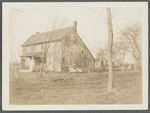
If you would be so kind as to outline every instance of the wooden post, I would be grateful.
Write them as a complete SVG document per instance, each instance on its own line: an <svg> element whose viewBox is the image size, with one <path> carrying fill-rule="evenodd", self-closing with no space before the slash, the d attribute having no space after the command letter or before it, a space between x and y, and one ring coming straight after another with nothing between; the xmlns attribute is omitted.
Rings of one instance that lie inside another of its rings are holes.
<svg viewBox="0 0 150 113"><path fill-rule="evenodd" d="M111 11L110 7L108 8L107 9L107 17L108 31L108 46L107 50L108 62L108 68L109 72L108 77L108 91L111 92L113 88L113 83L114 85L113 81L114 83L113 78L113 72L112 57L112 52L113 38L112 22L111 19Z"/></svg>

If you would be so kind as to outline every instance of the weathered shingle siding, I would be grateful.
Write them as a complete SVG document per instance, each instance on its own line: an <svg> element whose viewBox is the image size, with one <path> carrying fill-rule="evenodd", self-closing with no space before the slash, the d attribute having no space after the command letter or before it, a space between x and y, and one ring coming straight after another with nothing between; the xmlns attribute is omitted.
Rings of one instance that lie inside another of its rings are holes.
<svg viewBox="0 0 150 113"><path fill-rule="evenodd" d="M66 61L68 59L73 61L73 65L79 67L87 67L88 63L89 60L94 62L95 59L94 58L88 49L79 36L74 30L72 27L67 27L69 28L66 28L58 30L57 31L51 41L52 41L51 44L55 46L54 47L52 51L50 48L51 48L51 45L47 53L47 61L48 69L52 71L57 71L63 69L64 66L68 65ZM45 36L44 38L45 34L43 33L39 34L41 35L35 35L31 36L23 45L22 48L22 54L26 54L32 52L43 52L45 48L46 42L44 42ZM37 45L41 45L41 50L39 51L36 50L36 46L39 46ZM31 49L30 52L25 50L27 49L25 48L29 48ZM50 65L51 63L51 61L53 61L52 65ZM40 57L42 57L41 55Z"/></svg>
<svg viewBox="0 0 150 113"><path fill-rule="evenodd" d="M85 45L84 44L81 40L80 38L73 29L70 30L66 33L62 39L62 58L66 60L68 60L68 59L73 61L74 62L75 62L76 67L78 64L78 67L86 67L88 63L87 63L90 58L91 61L95 61L94 60L92 56ZM74 40L71 39L74 34ZM77 56L78 58L79 59L74 60ZM81 56L83 59L85 60L81 60ZM64 62L62 63L66 63L68 62ZM80 63L77 62L81 61L80 62Z"/></svg>
<svg viewBox="0 0 150 113"><path fill-rule="evenodd" d="M27 46L38 44L44 43L50 40L52 41L52 42L61 40L61 39L68 30L72 29L72 27L68 27L64 28L56 30L46 32L42 33L35 34L31 36L21 45L22 47Z"/></svg>
<svg viewBox="0 0 150 113"><path fill-rule="evenodd" d="M61 65L62 53L62 42L60 41L58 42L53 42L54 46L54 47L53 51L49 50L48 49L47 57L49 57L49 59L53 59L53 65L51 66L50 64L49 69L53 70L52 71L56 70L56 71L61 69ZM48 60L47 62L49 62Z"/></svg>
<svg viewBox="0 0 150 113"><path fill-rule="evenodd" d="M45 48L45 45L47 44L36 44L38 45L34 45L22 47L22 55L32 52L42 52ZM37 50L36 47L36 46L40 45L41 47L40 51ZM30 48L30 52L29 50Z"/></svg>

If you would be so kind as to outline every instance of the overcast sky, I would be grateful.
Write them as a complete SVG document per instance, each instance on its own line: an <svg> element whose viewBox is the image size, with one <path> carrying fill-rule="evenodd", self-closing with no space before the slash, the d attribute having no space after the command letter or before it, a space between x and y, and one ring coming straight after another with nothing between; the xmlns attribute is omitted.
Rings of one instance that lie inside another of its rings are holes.
<svg viewBox="0 0 150 113"><path fill-rule="evenodd" d="M46 4L25 4L21 3L23 4L12 4L12 9L10 6L9 11L9 39L10 47L18 57L20 53L21 55L21 47L20 47L29 37L37 32L43 32L51 30L51 25L56 17L58 17L57 18L59 22L64 21L64 27L72 26L73 25L73 21L77 21L77 32L83 41L87 46L90 50L94 57L96 56L96 50L99 46L103 47L105 43L106 43L108 38L107 34L108 34L106 21L107 17L106 7L100 4L89 4L87 5L86 3L82 4L76 4L72 3L66 4L56 4L52 3ZM111 10L113 14L112 16L114 16L112 20L114 36L114 40L117 36L117 32L125 27L125 25L131 25L135 23L142 22L142 11L140 7L120 7L116 6L118 7L112 7ZM13 8L14 9L21 10L15 12L14 13ZM130 55L129 54L125 60L129 59Z"/></svg>

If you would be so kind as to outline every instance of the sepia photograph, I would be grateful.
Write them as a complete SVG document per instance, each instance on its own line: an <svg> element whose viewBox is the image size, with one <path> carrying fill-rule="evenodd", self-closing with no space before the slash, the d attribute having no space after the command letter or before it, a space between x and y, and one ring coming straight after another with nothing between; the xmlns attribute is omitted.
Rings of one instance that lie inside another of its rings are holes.
<svg viewBox="0 0 150 113"><path fill-rule="evenodd" d="M2 59L3 71L2 78L3 110L92 110L135 109L144 110L148 109L148 2L111 2L107 3L103 2L91 3L82 2L58 3L50 2L42 3L23 3L12 3L3 2L2 19L2 41L3 49Z"/></svg>

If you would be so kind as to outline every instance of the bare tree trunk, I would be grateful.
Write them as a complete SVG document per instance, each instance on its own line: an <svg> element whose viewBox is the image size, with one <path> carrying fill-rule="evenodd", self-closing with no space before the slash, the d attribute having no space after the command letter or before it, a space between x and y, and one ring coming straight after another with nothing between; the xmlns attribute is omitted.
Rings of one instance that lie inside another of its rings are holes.
<svg viewBox="0 0 150 113"><path fill-rule="evenodd" d="M108 8L107 9L107 17L108 31L108 49L107 47L108 51L107 49L108 61L108 68L109 72L108 79L108 91L111 92L113 88L113 83L114 85L113 81L114 83L113 78L113 73L112 58L112 52L113 38L112 22L111 19L111 11L110 7Z"/></svg>
<svg viewBox="0 0 150 113"><path fill-rule="evenodd" d="M15 77L18 78L20 74L20 70L18 66L17 68L15 67L14 69L15 73Z"/></svg>
<svg viewBox="0 0 150 113"><path fill-rule="evenodd" d="M140 53L139 64L139 70L142 71L142 58Z"/></svg>

